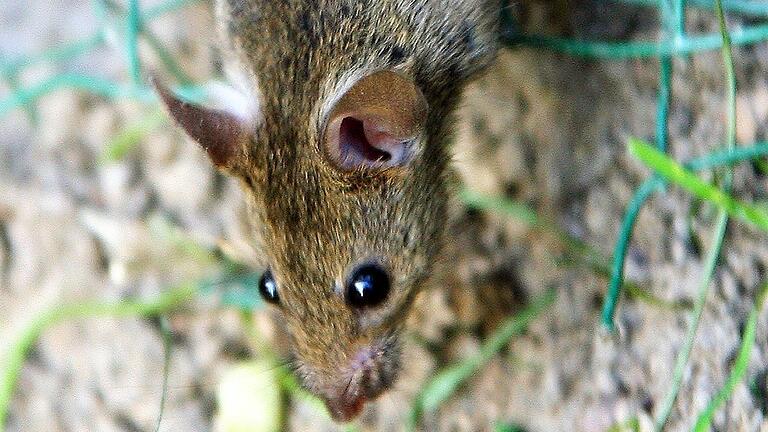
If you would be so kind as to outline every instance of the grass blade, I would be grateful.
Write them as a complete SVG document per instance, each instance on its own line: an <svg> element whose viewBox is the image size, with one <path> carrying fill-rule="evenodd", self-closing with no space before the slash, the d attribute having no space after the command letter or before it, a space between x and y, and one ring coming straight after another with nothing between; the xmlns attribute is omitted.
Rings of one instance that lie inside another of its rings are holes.
<svg viewBox="0 0 768 432"><path fill-rule="evenodd" d="M699 287L699 292L691 323L687 333L684 348L677 356L675 369L670 386L655 423L656 430L661 431L664 427L676 399L689 358L708 293L710 283L715 271L727 228L728 218L728 211L721 207L718 213L718 218L713 238L714 242L707 255L705 271ZM726 147L732 151L736 146L736 83L731 46L731 41L727 28L722 4L722 0L715 0L715 6L718 18L719 28L723 46L722 51L723 63L727 84L726 106L727 118L727 130ZM730 198L726 192L730 191L733 175L732 169L726 169L722 186L724 191L712 187L723 195ZM698 180L698 178L689 173L684 178ZM692 187L697 182L693 181L688 184ZM664 156L668 160L672 160Z"/></svg>
<svg viewBox="0 0 768 432"><path fill-rule="evenodd" d="M114 303L88 303L58 306L38 316L27 328L22 334L18 341L13 344L6 358L6 365L0 377L0 432L4 431L9 408L15 388L26 358L28 354L44 331L53 326L68 320L98 317L140 317L153 316L168 312L178 308L191 299L197 291L195 284L185 283L159 296L154 300L146 302L134 301L125 301Z"/></svg>
<svg viewBox="0 0 768 432"><path fill-rule="evenodd" d="M758 207L738 200L715 186L702 180L684 167L646 143L638 139L631 138L629 142L629 152L668 181L676 184L699 198L710 202L730 215L755 226L764 231L768 232L768 215Z"/></svg>
<svg viewBox="0 0 768 432"><path fill-rule="evenodd" d="M749 315L738 354L730 374L724 386L709 403L705 409L699 416L694 428L695 432L704 432L710 430L710 425L715 412L723 403L729 399L737 384L742 381L747 369L749 362L751 353L755 343L756 328L758 319L763 309L768 291L768 283L765 283L759 293L755 303Z"/></svg>
<svg viewBox="0 0 768 432"><path fill-rule="evenodd" d="M688 331L682 347L677 356L669 389L660 406L658 415L655 424L655 431L662 431L674 405L684 373L687 367L689 358L695 341L695 337L707 298L712 277L718 262L727 226L727 215L720 211L713 236L714 243L708 251L705 261L702 280L700 281Z"/></svg>
<svg viewBox="0 0 768 432"><path fill-rule="evenodd" d="M523 311L507 320L482 347L479 353L443 370L432 377L415 399L409 418L409 430L416 430L419 421L423 413L433 411L454 394L467 380L492 359L495 354L508 343L511 338L524 332L531 321L540 315L542 311L552 305L556 297L556 291L552 289L534 301Z"/></svg>
<svg viewBox="0 0 768 432"><path fill-rule="evenodd" d="M167 117L163 111L159 109L155 109L127 128L122 131L107 143L101 157L101 162L116 162L121 160L133 149L139 144L144 137L159 127L167 122Z"/></svg>
<svg viewBox="0 0 768 432"><path fill-rule="evenodd" d="M158 417L156 423L155 432L160 432L168 394L168 385L173 344L173 337L169 320L165 315L160 318L160 330L163 340L164 358L162 384L162 390Z"/></svg>

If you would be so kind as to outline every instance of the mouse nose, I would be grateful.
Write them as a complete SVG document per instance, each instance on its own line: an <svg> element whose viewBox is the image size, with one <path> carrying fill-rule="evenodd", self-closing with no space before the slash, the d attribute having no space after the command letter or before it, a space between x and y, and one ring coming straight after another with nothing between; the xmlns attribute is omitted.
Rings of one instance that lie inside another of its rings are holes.
<svg viewBox="0 0 768 432"><path fill-rule="evenodd" d="M355 418L362 410L366 401L374 399L390 387L395 378L397 368L396 361L386 357L383 350L371 348L360 349L353 357L348 367L347 373L341 375L346 377L346 382L342 379L330 394L325 395L325 404L335 421L347 422Z"/></svg>
<svg viewBox="0 0 768 432"><path fill-rule="evenodd" d="M342 396L338 398L326 398L325 401L326 406L333 419L338 422L349 422L359 415L366 401L365 397L362 395L359 395L351 397Z"/></svg>

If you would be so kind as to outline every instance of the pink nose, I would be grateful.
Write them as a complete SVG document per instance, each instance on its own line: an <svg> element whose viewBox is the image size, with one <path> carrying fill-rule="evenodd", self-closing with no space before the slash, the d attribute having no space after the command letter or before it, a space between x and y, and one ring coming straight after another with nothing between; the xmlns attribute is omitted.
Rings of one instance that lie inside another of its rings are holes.
<svg viewBox="0 0 768 432"><path fill-rule="evenodd" d="M326 399L325 402L328 409L333 419L338 422L348 422L358 416L362 410L367 399L361 394L351 397L342 396L336 399Z"/></svg>
<svg viewBox="0 0 768 432"><path fill-rule="evenodd" d="M326 405L334 420L344 422L352 420L361 412L365 402L375 398L388 388L394 380L396 368L393 360L387 359L383 351L370 348L365 348L358 351L348 366L347 373L341 375L343 380L334 386L334 390L325 396Z"/></svg>

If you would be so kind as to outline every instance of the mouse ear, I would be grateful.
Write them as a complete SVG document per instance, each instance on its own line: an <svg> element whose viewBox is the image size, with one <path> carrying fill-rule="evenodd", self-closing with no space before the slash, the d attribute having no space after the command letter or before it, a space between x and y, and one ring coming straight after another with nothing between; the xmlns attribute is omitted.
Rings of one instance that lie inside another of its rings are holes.
<svg viewBox="0 0 768 432"><path fill-rule="evenodd" d="M177 124L183 128L188 135L200 144L216 167L231 171L235 169L242 150L242 142L251 137L253 125L250 117L242 107L247 106L241 102L243 98L236 90L229 88L225 91L220 90L212 92L216 96L226 100L221 102L232 109L218 109L206 107L182 100L153 76L152 82L168 112ZM236 92L236 98L240 101L233 101ZM223 95L229 93L229 98Z"/></svg>
<svg viewBox="0 0 768 432"><path fill-rule="evenodd" d="M374 73L360 79L336 102L328 118L324 139L326 153L334 165L343 170L350 171L358 169L400 167L407 165L413 158L415 141L422 134L428 110L426 99L413 80L393 71L386 70Z"/></svg>

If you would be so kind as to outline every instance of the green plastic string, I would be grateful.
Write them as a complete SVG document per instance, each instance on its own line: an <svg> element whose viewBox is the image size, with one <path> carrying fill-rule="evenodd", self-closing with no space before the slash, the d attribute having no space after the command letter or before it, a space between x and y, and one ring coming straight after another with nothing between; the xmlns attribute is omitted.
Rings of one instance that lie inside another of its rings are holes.
<svg viewBox="0 0 768 432"><path fill-rule="evenodd" d="M191 79L180 67L172 55L162 44L157 36L151 30L147 24L151 19L148 12L143 18L141 13L135 27L137 31L152 49L158 57L165 67L178 82L183 85L191 85ZM123 6L116 2L111 0L103 0L105 10L107 10L119 16L127 15L128 13Z"/></svg>
<svg viewBox="0 0 768 432"><path fill-rule="evenodd" d="M106 41L103 26L108 10L117 11L122 9L120 5L112 1L105 1L97 0L93 2L94 13L97 17L102 27L91 35L82 39L60 45L40 53L22 57L8 61L0 62L0 76L6 76L20 72L29 67L44 63L59 63L65 61L69 61L104 45ZM156 6L148 8L145 12L138 15L138 29L146 37L150 32L143 24L185 7L202 2L202 0L170 0ZM153 48L160 46L156 37L152 36L155 42ZM167 63L170 56L166 54L163 63ZM121 13L126 13L123 9Z"/></svg>
<svg viewBox="0 0 768 432"><path fill-rule="evenodd" d="M637 190L627 207L620 231L614 251L609 287L604 302L603 309L601 315L601 320L604 327L611 332L615 331L614 316L616 307L621 294L621 289L624 281L623 274L623 269L630 240L632 231L638 215L643 205L654 191L659 190L663 185L663 181L656 177L652 177L644 182Z"/></svg>
<svg viewBox="0 0 768 432"><path fill-rule="evenodd" d="M145 42L157 55L163 65L182 86L177 93L190 100L199 100L205 96L205 86L194 86L173 57L149 28L149 23L156 18L203 0L169 0L156 6L141 8L138 0L128 0L127 8L113 0L94 0L94 12L99 22L99 29L90 36L34 55L0 61L0 77L9 83L11 94L0 99L0 118L19 107L33 113L35 101L57 90L73 89L94 94L109 100L130 99L151 102L157 101L152 91L142 83L139 39ZM659 58L659 80L655 130L655 148L665 152L668 142L668 114L671 97L672 58L717 49L722 49L729 85L729 124L727 149L691 161L685 165L689 170L697 171L731 165L745 160L768 156L768 143L759 143L752 147L735 149L735 80L733 76L731 45L748 45L768 40L768 23L753 24L727 32L722 10L758 17L768 17L768 2L729 0L718 1L715 5L708 0L619 0L625 3L659 8L662 16L664 35L661 41L625 41L615 42L580 40L538 35L515 34L513 25L505 26L503 40L508 44L555 51L574 56L606 60ZM108 17L116 17L121 39L118 46L126 60L130 82L119 82L82 73L61 74L25 87L17 78L28 67L43 63L56 64L80 56L104 45ZM654 191L662 190L667 181L655 175L640 186L628 206L613 256L610 285L601 316L603 324L612 329L615 309L620 297L626 253L637 216L647 199ZM721 248L728 219L722 210L718 217L712 246L708 253L686 345L679 354L671 388L662 406L657 426L662 429L666 421L665 411L673 406L682 374L685 369L701 312ZM751 316L736 365L725 387L700 416L699 422L707 427L714 411L724 402L743 375L754 338ZM720 33L686 35L683 26L687 6L715 9L720 25ZM120 305L88 310L98 305L87 305L67 306L40 318L36 325L47 326L69 317L87 315L120 315L127 312ZM6 376L0 389L0 432L17 376ZM503 207L504 211L516 214L536 226L548 226L525 207L507 203ZM579 241L565 237L571 249L593 259L594 254ZM28 350L43 327L33 327L22 342L21 348ZM123 141L127 147L140 132L129 130ZM731 173L727 171L723 185L726 192L730 184ZM476 203L482 201L465 193L463 198ZM130 313L141 313L140 305L135 304ZM11 373L19 374L17 369L10 368ZM147 117L151 127L154 117ZM151 128L141 125L143 131ZM116 145L117 150L126 148Z"/></svg>
<svg viewBox="0 0 768 432"><path fill-rule="evenodd" d="M624 266L635 223L642 207L653 192L664 184L656 178L645 182L635 193L628 207L622 222L621 228L614 251L611 273L607 294L601 316L603 326L610 331L615 330L614 316L624 279ZM657 95L656 135L656 146L661 151L666 151L668 138L668 116L671 93L672 57L663 55L660 59L659 84ZM675 0L673 4L666 1L662 2L661 17L665 27L666 39L677 43L684 39L685 0Z"/></svg>
<svg viewBox="0 0 768 432"><path fill-rule="evenodd" d="M89 52L103 45L105 41L103 28L85 38L64 44L34 55L26 56L4 63L0 62L0 76L16 73L31 66L41 63L56 63L69 60ZM154 20L182 8L203 2L203 0L168 0L168 1L149 8L140 16L140 24ZM93 1L94 13L103 25L108 9L114 9L120 6L116 2ZM143 32L147 30L142 27Z"/></svg>
<svg viewBox="0 0 768 432"><path fill-rule="evenodd" d="M119 99L128 97L139 98L145 98L150 96L149 91L138 91L112 81L97 77L79 74L60 74L29 88L21 89L7 99L0 100L0 118L13 110L33 102L43 96L62 89L73 89L85 91L110 99Z"/></svg>
<svg viewBox="0 0 768 432"><path fill-rule="evenodd" d="M28 104L23 107L26 112L29 119L31 123L36 127L39 123L39 112L35 104ZM17 74L12 74L8 76L7 75L6 80L12 92L17 92L21 91L21 85Z"/></svg>
<svg viewBox="0 0 768 432"><path fill-rule="evenodd" d="M103 45L106 41L104 23L106 15L110 11L126 14L128 22L126 47L130 74L135 88L98 77L75 73L57 75L26 88L16 85L9 97L0 99L0 117L7 115L10 111L19 108L24 108L46 94L68 88L88 92L112 100L127 98L143 100L153 100L149 95L152 90L144 86L136 87L141 84L140 69L140 59L138 55L138 35L142 34L165 66L181 84L188 86L190 80L155 36L143 24L180 8L202 2L198 0L170 0L149 9L142 15L138 9L138 1L131 0L128 11L123 11L119 5L112 1L96 0L94 4L94 13L103 26L91 36L53 48L38 54L0 62L0 78L10 79L28 67L43 63L59 63L85 54Z"/></svg>
<svg viewBox="0 0 768 432"><path fill-rule="evenodd" d="M761 17L768 17L768 3L761 1L725 1L721 3L726 11L750 16ZM640 6L657 7L666 0L620 0L621 2ZM688 0L689 5L699 8L713 10L715 6L711 0Z"/></svg>
<svg viewBox="0 0 768 432"><path fill-rule="evenodd" d="M129 0L128 7L128 13L126 19L126 39L127 45L126 49L128 60L128 64L129 72L135 86L141 86L141 68L138 50L138 37L140 29L140 13L138 0Z"/></svg>
<svg viewBox="0 0 768 432"><path fill-rule="evenodd" d="M747 160L768 156L768 144L761 143L754 146L718 152L694 160L684 165L695 172L716 167L731 165ZM627 214L635 215L639 212L643 202L654 192L662 189L665 182L659 176L654 176L642 183L627 208ZM613 323L612 312L615 308L619 297L618 291L610 291L606 301L602 316L603 322ZM627 243L619 243L616 248L614 256L612 279L618 273L616 269L622 265L626 253ZM611 288L616 287L620 290L623 283L623 279L615 286L616 280L611 279ZM635 220L633 216L624 219L625 225ZM624 225L621 231L626 232L631 231L631 226ZM629 237L625 236L620 236L621 241L627 242Z"/></svg>
<svg viewBox="0 0 768 432"><path fill-rule="evenodd" d="M19 72L31 66L43 63L55 63L71 59L87 53L100 46L104 43L103 33L100 30L92 35L80 40L68 43L41 53L16 59L16 60L0 63L0 76L5 77Z"/></svg>
<svg viewBox="0 0 768 432"><path fill-rule="evenodd" d="M717 33L695 36L689 36L673 41L647 42L609 42L577 40L539 35L517 35L505 41L511 46L521 45L533 48L551 50L574 56L606 60L619 60L653 58L665 56L682 56L700 52L717 50L722 48L722 37ZM733 45L749 45L768 39L768 24L764 24L732 31L730 34Z"/></svg>

